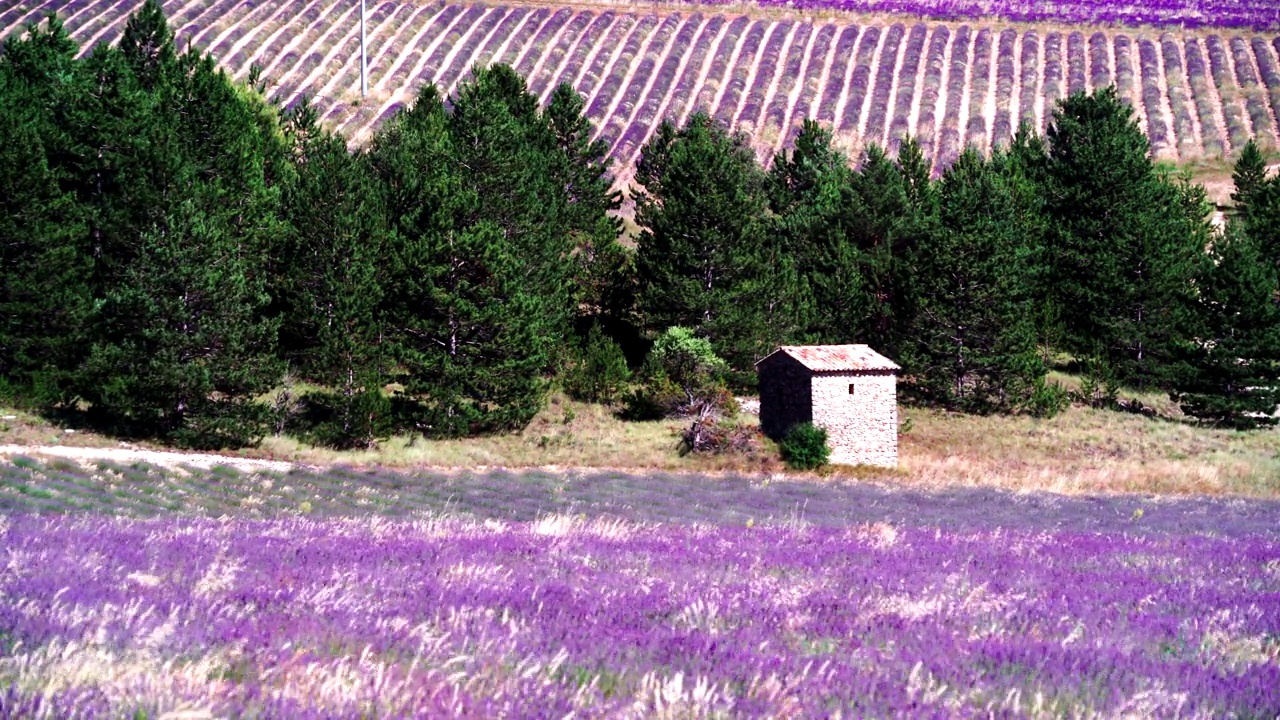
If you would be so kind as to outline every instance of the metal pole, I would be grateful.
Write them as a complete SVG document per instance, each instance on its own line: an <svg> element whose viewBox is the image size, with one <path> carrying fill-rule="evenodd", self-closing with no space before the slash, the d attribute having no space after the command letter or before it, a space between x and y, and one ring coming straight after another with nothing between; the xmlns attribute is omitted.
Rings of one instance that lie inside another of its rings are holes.
<svg viewBox="0 0 1280 720"><path fill-rule="evenodd" d="M367 65L365 48L366 44L366 4L365 0L360 0L360 60L361 82L361 97L367 96Z"/></svg>

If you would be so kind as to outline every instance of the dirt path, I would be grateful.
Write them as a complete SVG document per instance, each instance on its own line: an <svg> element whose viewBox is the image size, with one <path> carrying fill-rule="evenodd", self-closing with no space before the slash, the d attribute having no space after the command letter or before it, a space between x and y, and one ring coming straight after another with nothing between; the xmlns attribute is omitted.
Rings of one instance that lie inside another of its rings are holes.
<svg viewBox="0 0 1280 720"><path fill-rule="evenodd" d="M122 463L144 462L165 467L189 466L208 469L216 465L230 466L244 470L265 470L286 472L300 465L288 462L235 457L212 454L158 451L130 448L114 448L49 446L0 445L0 457L27 456L55 457L79 461L104 460Z"/></svg>

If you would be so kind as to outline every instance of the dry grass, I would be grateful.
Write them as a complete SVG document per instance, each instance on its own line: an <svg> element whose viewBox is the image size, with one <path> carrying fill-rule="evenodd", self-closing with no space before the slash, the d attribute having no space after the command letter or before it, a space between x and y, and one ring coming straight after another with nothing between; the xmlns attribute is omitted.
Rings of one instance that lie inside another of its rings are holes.
<svg viewBox="0 0 1280 720"><path fill-rule="evenodd" d="M686 427L687 421L625 422L616 417L614 408L572 401L557 393L527 427L517 433L451 440L426 440L409 436L394 436L370 451L340 452L305 445L288 436L268 437L258 450L271 457L313 464L341 463L363 465L458 467L563 467L642 468L695 471L774 471L781 468L769 443L764 442L756 456L729 455L714 457L681 456L677 451L680 432ZM755 417L743 416L742 421L755 424Z"/></svg>
<svg viewBox="0 0 1280 720"><path fill-rule="evenodd" d="M1043 490L1067 493L1122 492L1280 496L1280 434L1273 430L1248 433L1200 428L1174 421L1118 412L1075 407L1052 419L1042 420L1026 417L974 417L929 410L904 409L905 416L911 418L913 429L902 437L900 479L912 484L989 486L1017 490Z"/></svg>
<svg viewBox="0 0 1280 720"><path fill-rule="evenodd" d="M1156 419L1113 411L1075 407L1052 419L1001 416L979 417L912 407L899 408L906 433L902 434L898 470L835 467L809 478L822 482L854 478L918 487L977 486L1019 490L1044 490L1071 494L1122 492L1280 497L1280 431L1268 430L1246 433L1195 427L1167 418L1172 406L1157 394L1139 398L1166 415ZM288 436L269 437L257 448L235 452L238 456L291 461L311 465L343 464L449 468L512 467L653 469L667 471L773 474L785 472L768 440L754 454L704 457L680 456L676 447L683 421L623 422L609 408L575 402L556 394L529 426L518 433L454 440L432 440L397 435L370 451L342 452L308 446ZM0 416L17 416L0 422L0 444L118 447L120 442L88 432L67 433L36 416L0 409ZM741 421L754 424L756 418L744 415Z"/></svg>

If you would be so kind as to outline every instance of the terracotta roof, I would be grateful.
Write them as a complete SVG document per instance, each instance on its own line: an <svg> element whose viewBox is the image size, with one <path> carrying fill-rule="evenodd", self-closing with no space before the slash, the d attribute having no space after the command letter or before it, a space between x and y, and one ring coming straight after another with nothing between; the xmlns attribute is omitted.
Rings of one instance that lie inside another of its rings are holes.
<svg viewBox="0 0 1280 720"><path fill-rule="evenodd" d="M844 345L794 346L781 346L776 353L784 353L798 361L810 370L818 372L827 371L897 371L901 368L892 361L863 344Z"/></svg>

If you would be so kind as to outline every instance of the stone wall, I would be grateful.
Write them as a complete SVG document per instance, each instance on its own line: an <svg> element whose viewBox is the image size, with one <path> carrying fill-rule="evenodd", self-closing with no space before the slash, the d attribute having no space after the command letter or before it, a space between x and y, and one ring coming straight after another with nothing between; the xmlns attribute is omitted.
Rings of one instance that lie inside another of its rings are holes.
<svg viewBox="0 0 1280 720"><path fill-rule="evenodd" d="M811 380L812 422L827 431L831 453L830 462L836 464L860 464L890 467L897 466L898 427L896 397L896 376L891 373L829 373L815 373ZM850 394L851 384L855 391Z"/></svg>
<svg viewBox="0 0 1280 720"><path fill-rule="evenodd" d="M797 361L784 353L776 353L763 361L757 366L760 396L760 420L762 432L778 441L793 426L812 421L810 371Z"/></svg>

